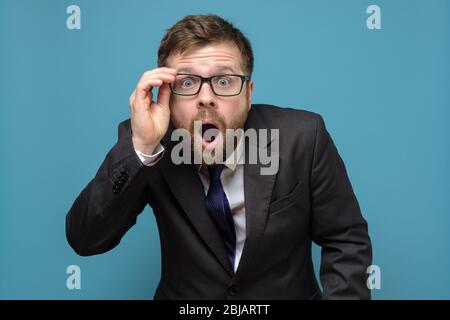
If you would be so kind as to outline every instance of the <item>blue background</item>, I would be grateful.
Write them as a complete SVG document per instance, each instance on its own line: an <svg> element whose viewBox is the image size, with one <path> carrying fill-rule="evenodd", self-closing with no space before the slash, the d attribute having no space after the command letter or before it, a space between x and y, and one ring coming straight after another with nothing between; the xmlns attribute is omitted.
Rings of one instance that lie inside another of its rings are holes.
<svg viewBox="0 0 450 320"><path fill-rule="evenodd" d="M156 66L156 54L163 31L187 14L216 13L236 24L252 40L255 56L255 103L267 103L310 110L322 114L345 163L364 215L368 221L374 250L374 263L381 267L381 289L372 291L374 299L450 299L450 233L449 167L450 47L450 1L343 1L98 1L24 1L0 0L0 176L0 299L116 299L151 299L160 276L160 253L158 232L151 209L147 207L116 249L103 255L79 258L68 245L65 236L65 215L76 197L96 172L107 152L117 139L117 124L129 116L128 98L142 73ZM81 266L81 290L67 290L66 285L66 267L72 264ZM381 7L382 30L368 30L366 9L371 3ZM71 3L81 7L81 30L68 30L66 9ZM315 247L315 265L319 263L318 251Z"/></svg>

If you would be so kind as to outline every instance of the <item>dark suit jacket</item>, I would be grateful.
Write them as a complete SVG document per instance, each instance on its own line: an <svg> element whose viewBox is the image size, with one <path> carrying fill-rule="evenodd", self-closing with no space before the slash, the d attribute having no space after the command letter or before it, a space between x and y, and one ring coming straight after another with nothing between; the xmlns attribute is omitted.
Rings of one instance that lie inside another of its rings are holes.
<svg viewBox="0 0 450 320"><path fill-rule="evenodd" d="M234 273L218 230L205 208L203 187L194 165L174 165L169 157L174 143L169 140L170 131L163 140L166 150L161 160L153 167L143 166L132 147L130 119L119 124L119 140L107 155L96 175L79 195L66 217L66 231L68 242L77 253L84 256L102 253L115 247L130 227L134 226L138 215L148 203L152 207L157 221L161 243L162 273L155 295L156 299L307 299L330 298L338 299L371 298L366 284L366 269L371 263L371 246L366 222L362 216L344 165L320 115L311 112L265 105L252 105L245 128L266 129L280 129L279 168L277 175L260 175L261 164L244 164L244 181L246 224L246 240L238 270ZM322 247L320 276L323 288L323 294L319 289L314 273L311 255L312 240Z"/></svg>

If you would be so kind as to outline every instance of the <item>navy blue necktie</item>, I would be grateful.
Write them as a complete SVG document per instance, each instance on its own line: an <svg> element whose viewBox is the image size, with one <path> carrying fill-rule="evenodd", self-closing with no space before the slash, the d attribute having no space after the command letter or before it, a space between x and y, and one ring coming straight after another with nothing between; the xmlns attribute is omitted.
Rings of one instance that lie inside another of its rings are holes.
<svg viewBox="0 0 450 320"><path fill-rule="evenodd" d="M208 166L210 183L207 195L205 200L207 212L211 215L219 230L219 232L223 240L232 266L234 267L236 239L234 223L229 203L220 180L220 176L224 166L223 164L216 164L218 165Z"/></svg>

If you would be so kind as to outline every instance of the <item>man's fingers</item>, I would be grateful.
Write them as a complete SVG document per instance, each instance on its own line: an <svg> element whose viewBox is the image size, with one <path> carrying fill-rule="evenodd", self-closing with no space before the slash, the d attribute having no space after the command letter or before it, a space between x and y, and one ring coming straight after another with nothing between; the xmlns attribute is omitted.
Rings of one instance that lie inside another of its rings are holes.
<svg viewBox="0 0 450 320"><path fill-rule="evenodd" d="M163 67L152 70L143 73L136 88L133 92L129 99L130 103L130 106L133 110L138 105L142 108L143 106L142 104L136 104L136 100L141 101L152 97L151 91L153 87L160 87L158 94L158 103L168 108L170 96L170 90L169 85L175 81L176 71L175 69L164 67ZM150 106L151 101L148 101Z"/></svg>
<svg viewBox="0 0 450 320"><path fill-rule="evenodd" d="M169 108L169 104L171 91L169 85L166 83L164 83L159 89L158 93L157 104L165 108Z"/></svg>
<svg viewBox="0 0 450 320"><path fill-rule="evenodd" d="M175 76L168 74L151 74L153 75L149 75L142 78L141 79L137 86L138 89L143 90L150 90L152 86L153 87L156 86L158 87L163 84L160 82L173 83L175 80ZM155 83L160 84L158 85L152 85ZM154 82L156 81L155 80L161 80L159 81Z"/></svg>
<svg viewBox="0 0 450 320"><path fill-rule="evenodd" d="M141 78L154 74L167 74L175 76L177 72L175 69L171 68L164 67L160 67L152 70L147 71L142 74Z"/></svg>
<svg viewBox="0 0 450 320"><path fill-rule="evenodd" d="M129 98L129 101L130 107L133 105L135 98L136 89L135 88Z"/></svg>
<svg viewBox="0 0 450 320"><path fill-rule="evenodd" d="M147 72L142 75L139 81L139 83L140 83L147 80L152 78L155 79L160 79L164 81L164 82L173 83L173 82L175 79L176 74L170 72L158 71L152 70L151 72Z"/></svg>
<svg viewBox="0 0 450 320"><path fill-rule="evenodd" d="M175 80L175 76L166 74L153 74L155 75L150 75L142 78L140 82L144 82L150 79L157 79L161 80L166 83L174 83Z"/></svg>
<svg viewBox="0 0 450 320"><path fill-rule="evenodd" d="M159 87L163 84L163 80L159 79L150 78L142 81L137 85L136 90L136 99L145 99L148 94L150 90L154 87Z"/></svg>

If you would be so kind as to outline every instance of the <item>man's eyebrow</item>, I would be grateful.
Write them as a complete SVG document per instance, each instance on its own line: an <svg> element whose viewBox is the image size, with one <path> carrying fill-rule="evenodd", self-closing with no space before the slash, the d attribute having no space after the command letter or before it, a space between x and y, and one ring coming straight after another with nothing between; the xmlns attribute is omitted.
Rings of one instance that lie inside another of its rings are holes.
<svg viewBox="0 0 450 320"><path fill-rule="evenodd" d="M235 73L235 71L230 67L221 67L217 69L216 68L216 72L228 72Z"/></svg>
<svg viewBox="0 0 450 320"><path fill-rule="evenodd" d="M189 68L180 68L182 69L178 69L177 72L180 73L194 73L193 69Z"/></svg>
<svg viewBox="0 0 450 320"><path fill-rule="evenodd" d="M216 69L214 69L214 74L218 74L223 72L234 73L236 72L230 67L219 67ZM177 70L178 73L185 73L198 74L191 68L182 68Z"/></svg>

